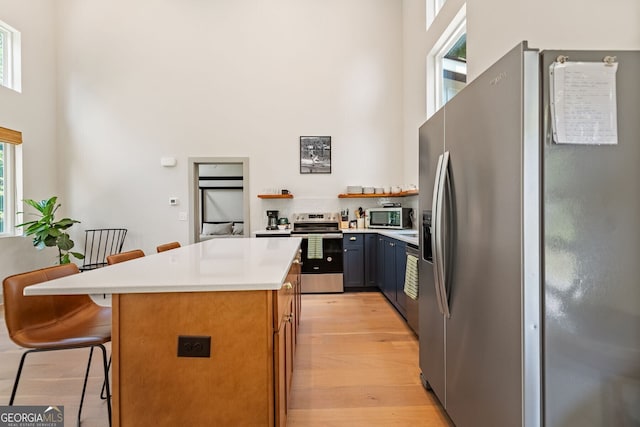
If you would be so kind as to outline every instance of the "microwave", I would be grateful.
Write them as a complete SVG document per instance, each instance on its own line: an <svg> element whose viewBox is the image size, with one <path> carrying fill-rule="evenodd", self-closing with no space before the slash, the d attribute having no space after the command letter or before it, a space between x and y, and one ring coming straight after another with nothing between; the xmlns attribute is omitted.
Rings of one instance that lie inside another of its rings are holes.
<svg viewBox="0 0 640 427"><path fill-rule="evenodd" d="M412 208L392 207L388 208L371 208L366 210L366 216L369 228L386 228L395 229L412 228L412 223L411 218Z"/></svg>

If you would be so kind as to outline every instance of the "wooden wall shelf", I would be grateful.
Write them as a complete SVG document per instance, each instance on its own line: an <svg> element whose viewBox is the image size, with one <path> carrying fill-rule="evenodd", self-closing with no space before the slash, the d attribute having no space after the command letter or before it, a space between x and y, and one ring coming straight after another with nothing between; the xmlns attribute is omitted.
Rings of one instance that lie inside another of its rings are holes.
<svg viewBox="0 0 640 427"><path fill-rule="evenodd" d="M280 194L258 194L257 197L263 199L292 199L294 195L290 194L286 194L284 195Z"/></svg>
<svg viewBox="0 0 640 427"><path fill-rule="evenodd" d="M339 194L337 198L379 198L386 197L384 198L393 197L402 197L418 195L419 194L418 190L408 190L410 191L405 191L398 193L393 193L371 194Z"/></svg>

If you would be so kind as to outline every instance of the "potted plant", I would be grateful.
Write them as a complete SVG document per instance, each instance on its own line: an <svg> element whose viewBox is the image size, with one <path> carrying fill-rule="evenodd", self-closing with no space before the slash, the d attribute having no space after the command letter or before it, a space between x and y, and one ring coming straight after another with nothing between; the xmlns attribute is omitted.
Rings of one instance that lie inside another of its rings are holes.
<svg viewBox="0 0 640 427"><path fill-rule="evenodd" d="M24 200L25 203L37 210L40 217L38 220L26 222L16 227L26 227L25 236L33 236L33 245L40 250L46 247L57 247L59 264L69 264L71 255L77 259L84 259L84 254L71 251L74 246L74 242L70 238L69 234L65 230L69 229L73 224L81 222L67 217L55 222L55 213L61 205L57 201L57 196L53 196L47 200L36 201L31 199Z"/></svg>

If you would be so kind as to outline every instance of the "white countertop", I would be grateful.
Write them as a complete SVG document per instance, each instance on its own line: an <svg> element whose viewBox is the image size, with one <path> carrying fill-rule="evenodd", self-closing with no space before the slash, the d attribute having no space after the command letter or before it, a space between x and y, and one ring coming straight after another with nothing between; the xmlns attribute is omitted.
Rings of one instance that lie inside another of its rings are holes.
<svg viewBox="0 0 640 427"><path fill-rule="evenodd" d="M279 290L285 280L291 264L298 253L301 238L240 238L238 239L213 239L157 254L149 254L145 257L27 287L24 291L25 295L80 294L113 294L136 293L233 291L260 290Z"/></svg>
<svg viewBox="0 0 640 427"><path fill-rule="evenodd" d="M262 230L253 233L254 238L256 235L265 236L289 236L291 232L291 229L287 229L281 230L277 229L279 230Z"/></svg>
<svg viewBox="0 0 640 427"><path fill-rule="evenodd" d="M396 239L419 247L419 239L417 236L418 231L414 229L400 229L402 230L392 229L366 228L351 228L347 229L342 229L343 234L356 233L375 233ZM289 236L292 230L288 229L286 230L263 230L253 233L254 236L258 235L262 236Z"/></svg>
<svg viewBox="0 0 640 427"><path fill-rule="evenodd" d="M344 234L355 233L374 233L389 237L411 244L415 246L419 246L419 239L417 236L418 231L414 229L386 229L370 228L360 229L356 228L352 229L344 229L342 230Z"/></svg>

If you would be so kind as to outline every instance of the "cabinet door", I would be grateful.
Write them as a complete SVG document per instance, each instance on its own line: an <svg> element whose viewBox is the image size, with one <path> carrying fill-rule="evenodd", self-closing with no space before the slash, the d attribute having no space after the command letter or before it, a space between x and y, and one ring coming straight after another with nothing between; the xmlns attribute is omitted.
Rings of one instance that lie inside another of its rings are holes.
<svg viewBox="0 0 640 427"><path fill-rule="evenodd" d="M290 304L290 314L287 321L285 323L286 351L285 355L286 361L285 360L286 372L286 397L287 409L290 399L290 391L292 383L293 369L293 365L295 350L294 324L295 322L293 312L293 299Z"/></svg>
<svg viewBox="0 0 640 427"><path fill-rule="evenodd" d="M385 267L384 259L385 253L385 239L381 236L377 234L376 257L376 283L380 291L384 292L384 285L385 279L384 275Z"/></svg>
<svg viewBox="0 0 640 427"><path fill-rule="evenodd" d="M345 287L360 287L364 286L364 243L362 234L346 234L343 239L344 257L344 266L343 281Z"/></svg>
<svg viewBox="0 0 640 427"><path fill-rule="evenodd" d="M274 371L275 393L275 426L280 427L286 427L287 397L287 382L286 367L287 339L286 326L287 322L282 321L278 330L274 335Z"/></svg>
<svg viewBox="0 0 640 427"><path fill-rule="evenodd" d="M395 240L395 261L396 277L395 281L396 289L396 296L397 308L401 315L406 318L406 301L407 297L404 291L404 286L406 271L406 243L401 241Z"/></svg>
<svg viewBox="0 0 640 427"><path fill-rule="evenodd" d="M364 234L364 282L367 287L377 286L377 242L378 238L377 234Z"/></svg>
<svg viewBox="0 0 640 427"><path fill-rule="evenodd" d="M395 307L396 304L396 265L395 248L396 244L394 240L388 238L384 238L385 242L384 249L384 284L383 291L388 299L390 300Z"/></svg>

